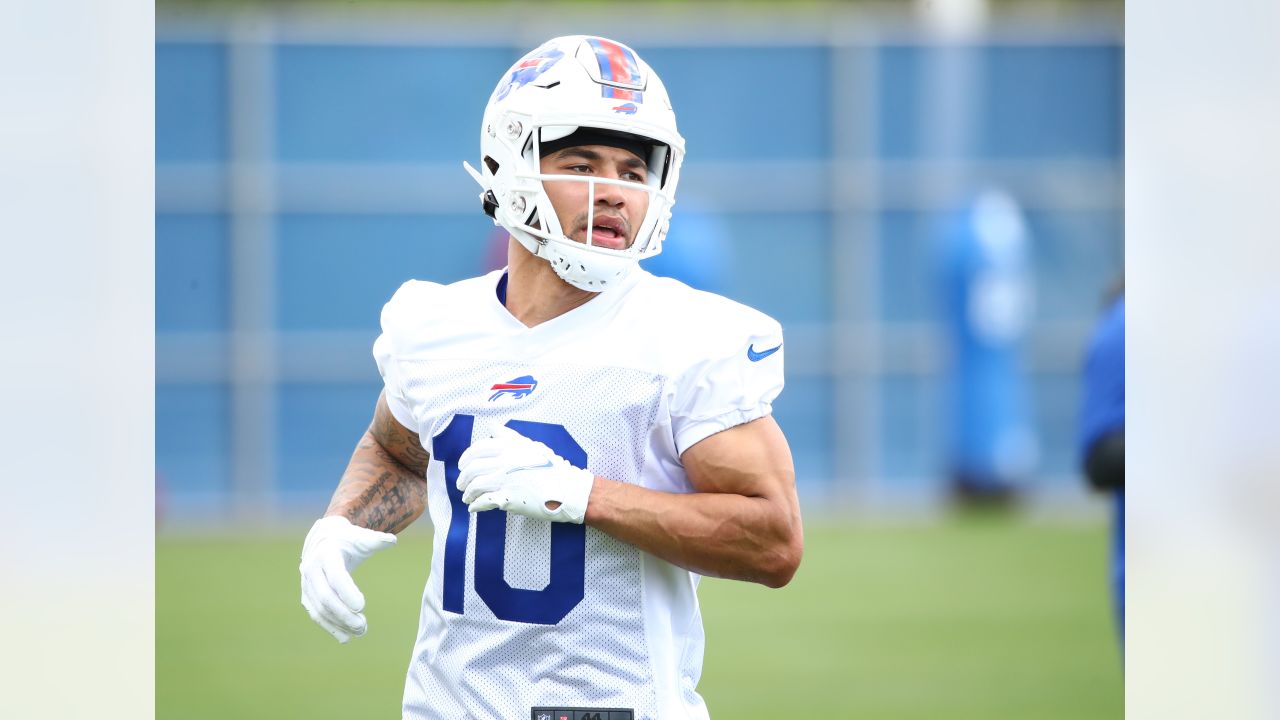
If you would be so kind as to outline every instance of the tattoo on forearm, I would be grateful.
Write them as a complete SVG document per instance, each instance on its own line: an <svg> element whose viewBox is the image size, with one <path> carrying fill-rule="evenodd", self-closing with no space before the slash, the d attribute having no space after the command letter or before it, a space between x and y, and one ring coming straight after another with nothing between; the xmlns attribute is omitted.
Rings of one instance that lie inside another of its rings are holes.
<svg viewBox="0 0 1280 720"><path fill-rule="evenodd" d="M384 471L360 492L357 502L346 510L347 517L355 524L382 531L391 531L401 529L414 519L421 510L421 504L415 505L414 499L408 490L407 483L396 482L391 472Z"/></svg>
<svg viewBox="0 0 1280 720"><path fill-rule="evenodd" d="M427 496L426 471L430 458L420 443L418 435L407 430L396 421L385 404L385 400L380 398L372 425L361 439L332 499L326 514L341 514L354 524L383 532L400 532L425 511Z"/></svg>
<svg viewBox="0 0 1280 720"><path fill-rule="evenodd" d="M328 514L341 514L357 525L385 532L400 532L422 513L426 506L426 475L415 473L398 462L367 434L358 446L329 506Z"/></svg>

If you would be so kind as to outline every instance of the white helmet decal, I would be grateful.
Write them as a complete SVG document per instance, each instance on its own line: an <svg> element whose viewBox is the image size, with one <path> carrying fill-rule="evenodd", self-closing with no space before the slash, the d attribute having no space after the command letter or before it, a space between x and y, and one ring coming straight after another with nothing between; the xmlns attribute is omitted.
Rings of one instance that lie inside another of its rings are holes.
<svg viewBox="0 0 1280 720"><path fill-rule="evenodd" d="M658 254L666 234L684 152L684 142L676 129L675 116L662 81L633 50L615 41L589 36L570 36L551 39L518 61L499 81L487 105L481 127L481 169L463 165L482 187L481 198L486 212L532 253L547 260L563 280L583 290L600 291L622 278L640 259ZM542 184L548 180L589 184L588 211L593 204L597 185L621 185L649 193L648 209L629 248L613 249L591 245L590 232L585 243L567 238ZM647 148L645 184L627 181L568 175L542 175L540 143L561 140L581 129L590 129L595 135L624 136L628 145Z"/></svg>

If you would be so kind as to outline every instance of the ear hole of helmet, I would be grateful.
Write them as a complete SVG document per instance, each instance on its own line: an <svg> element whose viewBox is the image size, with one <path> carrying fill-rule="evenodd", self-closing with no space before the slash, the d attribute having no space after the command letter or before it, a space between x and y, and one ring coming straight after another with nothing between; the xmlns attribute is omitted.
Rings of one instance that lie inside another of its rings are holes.
<svg viewBox="0 0 1280 720"><path fill-rule="evenodd" d="M659 187L666 187L668 175L671 165L672 152L671 151L670 146L663 146L665 149L663 153L661 173L659 183Z"/></svg>
<svg viewBox="0 0 1280 720"><path fill-rule="evenodd" d="M500 166L496 160L490 156L485 156L482 160L491 173L496 175Z"/></svg>

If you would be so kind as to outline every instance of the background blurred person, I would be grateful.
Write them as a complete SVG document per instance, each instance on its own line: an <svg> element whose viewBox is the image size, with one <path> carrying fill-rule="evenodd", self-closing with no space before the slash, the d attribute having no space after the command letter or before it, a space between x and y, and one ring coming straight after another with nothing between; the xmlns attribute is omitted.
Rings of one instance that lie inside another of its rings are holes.
<svg viewBox="0 0 1280 720"><path fill-rule="evenodd" d="M674 278L696 289L723 295L728 289L734 253L734 248L723 220L719 214L707 209L695 199L691 201L687 197L673 212L672 229L664 241L663 252L642 262L642 267L657 276Z"/></svg>
<svg viewBox="0 0 1280 720"><path fill-rule="evenodd" d="M1039 448L1031 425L1027 378L1021 355L1028 333L1032 299L1027 230L1016 201L1005 191L988 188L945 224L941 253L943 266L946 333L949 347L951 402L948 463L953 497L960 503L986 505L1010 503L1034 469Z"/></svg>
<svg viewBox="0 0 1280 720"><path fill-rule="evenodd" d="M1124 518L1125 466L1125 300L1122 288L1110 302L1095 329L1086 354L1083 381L1083 397L1080 416L1080 455L1084 474L1093 489L1110 494L1113 498L1113 524L1111 548L1111 584L1117 632L1123 646L1124 636L1125 561Z"/></svg>

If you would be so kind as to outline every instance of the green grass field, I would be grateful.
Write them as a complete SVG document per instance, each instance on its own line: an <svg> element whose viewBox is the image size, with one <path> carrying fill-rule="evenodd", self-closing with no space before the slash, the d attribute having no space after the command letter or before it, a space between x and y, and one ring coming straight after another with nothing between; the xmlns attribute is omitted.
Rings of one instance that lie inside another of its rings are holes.
<svg viewBox="0 0 1280 720"><path fill-rule="evenodd" d="M707 634L705 669L700 688L714 717L729 720L824 717L887 720L1104 720L1123 717L1122 673L1105 588L1105 529L1102 525L1046 524L1011 518L970 518L923 524L813 522L807 527L805 561L793 583L780 591L728 581L704 580L700 592ZM297 561L304 529L289 536L158 537L156 552L156 718L176 720L278 718L396 718L430 552L429 526L408 531L397 548L374 557L355 573L368 601L369 634L341 647L313 624L299 604Z"/></svg>

